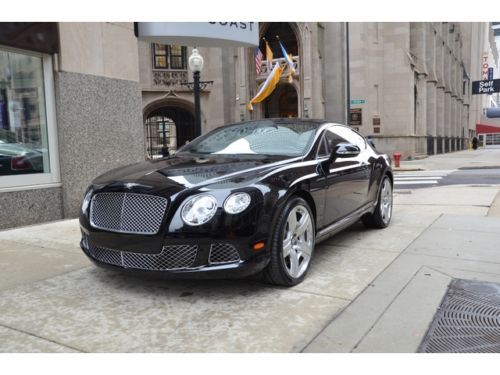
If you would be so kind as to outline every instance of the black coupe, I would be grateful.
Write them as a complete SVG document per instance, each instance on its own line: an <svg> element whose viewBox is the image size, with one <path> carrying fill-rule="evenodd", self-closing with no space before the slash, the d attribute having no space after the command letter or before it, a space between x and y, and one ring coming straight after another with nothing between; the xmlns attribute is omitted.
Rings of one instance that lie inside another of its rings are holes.
<svg viewBox="0 0 500 375"><path fill-rule="evenodd" d="M115 169L95 179L85 194L81 209L80 222L82 233L81 247L87 256L98 265L113 269L160 274L177 277L240 277L261 272L270 283L290 286L301 282L307 273L316 244L361 219L367 226L381 228L389 225L392 213L392 195L393 177L389 157L374 150L362 135L348 127L321 120L279 119L265 119L220 127L192 141L167 158L139 163Z"/></svg>

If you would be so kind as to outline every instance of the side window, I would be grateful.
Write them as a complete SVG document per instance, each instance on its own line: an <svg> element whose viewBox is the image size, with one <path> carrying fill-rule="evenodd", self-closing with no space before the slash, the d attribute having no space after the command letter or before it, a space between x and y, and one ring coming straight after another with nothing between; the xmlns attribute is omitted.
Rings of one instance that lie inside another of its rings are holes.
<svg viewBox="0 0 500 375"><path fill-rule="evenodd" d="M338 144L344 142L348 141L334 132L333 129L328 129L323 136L322 142L319 147L317 157L321 158L322 157L326 157L330 155L334 147Z"/></svg>
<svg viewBox="0 0 500 375"><path fill-rule="evenodd" d="M346 127L342 126L334 126L333 130L332 131L340 137L344 139L346 139L342 142L347 142L353 144L357 146L363 151L366 147L366 143L364 138L357 133L350 129Z"/></svg>
<svg viewBox="0 0 500 375"><path fill-rule="evenodd" d="M317 154L317 158L321 158L326 157L329 155L327 147L327 144L325 140L325 136L323 136L320 142L321 142L319 146Z"/></svg>

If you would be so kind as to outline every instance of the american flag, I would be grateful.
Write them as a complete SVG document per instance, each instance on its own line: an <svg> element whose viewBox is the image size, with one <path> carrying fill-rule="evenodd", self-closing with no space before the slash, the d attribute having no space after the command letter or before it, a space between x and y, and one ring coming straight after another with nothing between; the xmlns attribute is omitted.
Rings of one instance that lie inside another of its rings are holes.
<svg viewBox="0 0 500 375"><path fill-rule="evenodd" d="M256 73L258 75L261 73L262 69L261 67L262 63L263 55L261 52L259 47L256 47L255 54Z"/></svg>

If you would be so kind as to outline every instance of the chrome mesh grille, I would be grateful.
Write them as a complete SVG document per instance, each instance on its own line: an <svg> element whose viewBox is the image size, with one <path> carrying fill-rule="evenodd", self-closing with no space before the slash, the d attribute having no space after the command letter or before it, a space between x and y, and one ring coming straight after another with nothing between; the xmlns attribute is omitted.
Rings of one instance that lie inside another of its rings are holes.
<svg viewBox="0 0 500 375"><path fill-rule="evenodd" d="M158 233L168 204L168 200L162 197L144 194L128 193L99 193L94 195L91 201L90 212L90 221L92 226L96 228L114 232L140 234L154 234Z"/></svg>
<svg viewBox="0 0 500 375"><path fill-rule="evenodd" d="M100 247L93 245L89 238L85 234L83 243L91 257L100 262L127 268L158 271L186 269L192 267L197 255L198 249L198 245L182 245L164 246L160 254L147 254L121 251Z"/></svg>
<svg viewBox="0 0 500 375"><path fill-rule="evenodd" d="M225 243L217 243L211 245L209 257L209 264L214 264L229 263L238 262L240 259L239 253L233 245Z"/></svg>

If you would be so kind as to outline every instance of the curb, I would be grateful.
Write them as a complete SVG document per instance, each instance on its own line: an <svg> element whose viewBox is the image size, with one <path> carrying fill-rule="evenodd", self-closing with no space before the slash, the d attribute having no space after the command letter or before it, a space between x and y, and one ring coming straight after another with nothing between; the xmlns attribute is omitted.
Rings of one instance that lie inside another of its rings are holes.
<svg viewBox="0 0 500 375"><path fill-rule="evenodd" d="M457 169L459 170L468 170L485 169L500 169L500 165L486 165L484 166L471 166L461 167Z"/></svg>
<svg viewBox="0 0 500 375"><path fill-rule="evenodd" d="M490 217L499 217L500 219L500 190L495 197L488 211L487 216Z"/></svg>
<svg viewBox="0 0 500 375"><path fill-rule="evenodd" d="M393 171L404 172L418 171L422 171L426 169L421 168L411 167L401 167L397 168L395 167L394 166Z"/></svg>

